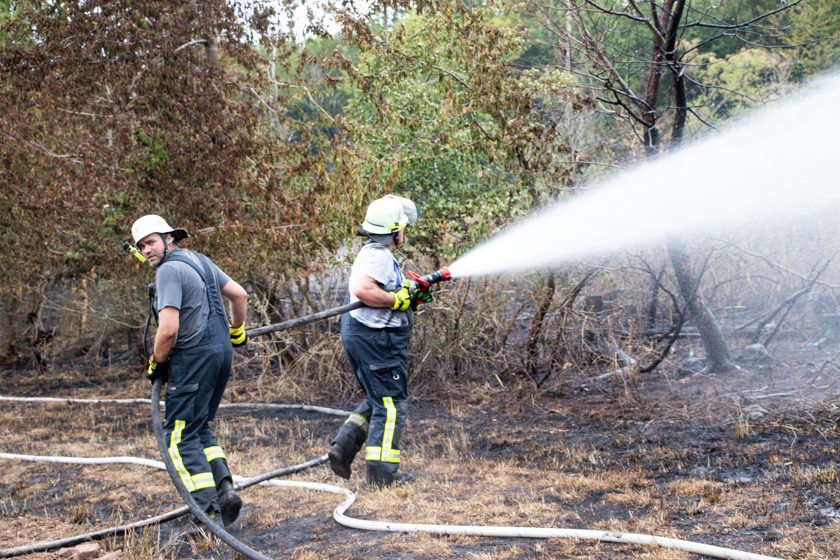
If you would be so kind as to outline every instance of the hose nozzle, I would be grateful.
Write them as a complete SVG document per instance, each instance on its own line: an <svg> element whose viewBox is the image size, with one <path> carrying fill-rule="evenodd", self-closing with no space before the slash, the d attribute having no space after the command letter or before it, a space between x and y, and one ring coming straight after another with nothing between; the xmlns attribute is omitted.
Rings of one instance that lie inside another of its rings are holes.
<svg viewBox="0 0 840 560"><path fill-rule="evenodd" d="M428 274L421 277L420 280L425 283L429 285L436 284L442 281L448 281L452 278L448 268L444 267L439 270Z"/></svg>
<svg viewBox="0 0 840 560"><path fill-rule="evenodd" d="M427 292L430 286L438 283L442 281L451 279L451 275L448 268L444 267L437 271L421 276L409 270L406 273L412 283L412 293L416 290L423 292Z"/></svg>

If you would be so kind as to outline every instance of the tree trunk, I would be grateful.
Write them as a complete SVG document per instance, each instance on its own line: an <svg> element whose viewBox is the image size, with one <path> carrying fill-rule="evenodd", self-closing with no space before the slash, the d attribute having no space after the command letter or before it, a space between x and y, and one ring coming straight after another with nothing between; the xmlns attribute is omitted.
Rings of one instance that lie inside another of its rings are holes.
<svg viewBox="0 0 840 560"><path fill-rule="evenodd" d="M705 349L707 362L706 372L725 372L734 368L727 345L717 321L705 303L699 288L700 275L696 275L691 269L687 252L682 242L676 238L668 241L668 251L680 292L687 304L687 310L695 320Z"/></svg>
<svg viewBox="0 0 840 560"><path fill-rule="evenodd" d="M650 20L656 31L653 37L653 47L651 57L651 62L645 97L645 110L641 117L645 124L644 145L645 151L648 157L656 155L659 148L659 140L657 104L664 59L667 52L667 47L665 43L665 29L673 25L678 25L678 18L671 18L671 10L674 0L664 0L659 18Z"/></svg>
<svg viewBox="0 0 840 560"><path fill-rule="evenodd" d="M555 279L553 274L549 273L546 279L546 285L539 302L538 307L532 320L527 339L525 359L525 368L528 375L539 386L537 374L539 341L545 317L550 307L556 291Z"/></svg>
<svg viewBox="0 0 840 560"><path fill-rule="evenodd" d="M663 264L658 274L654 275L651 269L651 297L647 307L645 329L650 336L653 336L656 331L658 310L658 297L663 275L664 275L667 266Z"/></svg>
<svg viewBox="0 0 840 560"><path fill-rule="evenodd" d="M6 316L6 323L5 327L7 335L6 347L3 351L5 355L1 356L3 362L13 363L19 361L20 327L19 315L21 296L21 290L17 289L15 294L4 299L4 305Z"/></svg>
<svg viewBox="0 0 840 560"><path fill-rule="evenodd" d="M659 135L657 128L658 116L656 110L662 70L667 67L670 71L673 79L672 90L675 115L668 149L677 148L682 141L687 108L685 88L681 65L676 50L676 43L685 6L684 0L664 0L658 18L650 21L656 28L653 39L654 44L646 96L647 112L643 117L646 124L645 151L650 157L658 152ZM681 295L686 303L688 311L695 320L705 348L709 371L728 371L733 367L727 346L717 320L709 310L699 289L700 277L692 271L689 257L682 242L676 239L668 241L668 252Z"/></svg>

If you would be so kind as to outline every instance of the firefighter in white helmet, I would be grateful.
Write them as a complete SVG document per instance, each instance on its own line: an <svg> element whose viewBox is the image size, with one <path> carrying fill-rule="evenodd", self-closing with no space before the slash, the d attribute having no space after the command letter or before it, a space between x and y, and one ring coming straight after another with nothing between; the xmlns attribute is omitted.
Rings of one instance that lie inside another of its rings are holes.
<svg viewBox="0 0 840 560"><path fill-rule="evenodd" d="M132 234L136 247L156 271L155 309L158 315L158 327L147 369L150 382L160 377L167 381L165 433L169 454L182 482L195 500L211 517L229 525L237 518L242 504L234 489L224 450L218 443L210 425L214 417L230 374L233 346L246 345L245 324L247 305L247 292L217 267L209 258L199 253L180 248L177 243L188 236L186 230L173 228L159 215L145 215L133 223ZM231 302L232 316L229 324L222 297Z"/></svg>
<svg viewBox="0 0 840 560"><path fill-rule="evenodd" d="M366 475L369 485L385 486L411 479L410 475L400 473L400 439L406 416L408 392L407 368L413 298L408 282L391 251L405 242L406 227L416 221L417 211L412 200L392 195L374 200L369 206L360 232L369 238L354 260L349 281L349 302L362 301L366 306L342 315L341 326L342 341L349 362L366 395L365 399L346 420L333 441L328 454L331 468L339 477L350 478L352 461L366 441Z"/></svg>

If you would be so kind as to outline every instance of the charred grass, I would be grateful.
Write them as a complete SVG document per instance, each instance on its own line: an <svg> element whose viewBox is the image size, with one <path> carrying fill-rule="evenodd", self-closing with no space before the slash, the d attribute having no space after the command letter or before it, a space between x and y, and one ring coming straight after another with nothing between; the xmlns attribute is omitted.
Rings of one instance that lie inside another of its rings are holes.
<svg viewBox="0 0 840 560"><path fill-rule="evenodd" d="M840 487L838 463L840 399L824 392L758 400L741 387L765 386L764 393L777 392L808 378L808 370L777 371L778 384L767 384L767 373L744 370L723 376L651 377L634 380L632 392L619 379L563 379L562 385L536 391L525 387L466 384L436 392L425 389L413 403L403 440L404 468L419 475L414 484L374 491L363 482L364 461L357 460L350 482L336 478L322 465L293 479L344 485L359 496L349 515L365 519L412 523L583 528L662 535L790 559L834 558L840 533ZM564 539L533 540L368 532L339 527L331 517L339 498L328 493L283 488L253 487L241 493L246 504L234 534L268 556L306 560L323 558L486 559L579 558L595 559L636 558L673 560L697 557L679 551ZM129 465L91 466L5 461L0 476L0 543L4 548L65 537L140 519L181 506L165 472ZM100 456L130 455L158 459L147 405L4 403L0 409L0 451L39 455ZM236 473L254 475L323 454L341 419L310 412L221 409L215 427ZM146 397L149 387L127 368L81 369L44 373L3 371L4 385L20 396L63 396L83 398ZM187 524L183 520L105 540L104 550L122 550L124 558L235 558L228 548L208 537L177 538ZM300 383L263 380L240 372L231 383L228 399L238 401L302 402L351 409L358 395L341 389L338 399ZM37 553L29 558L54 558L54 553Z"/></svg>

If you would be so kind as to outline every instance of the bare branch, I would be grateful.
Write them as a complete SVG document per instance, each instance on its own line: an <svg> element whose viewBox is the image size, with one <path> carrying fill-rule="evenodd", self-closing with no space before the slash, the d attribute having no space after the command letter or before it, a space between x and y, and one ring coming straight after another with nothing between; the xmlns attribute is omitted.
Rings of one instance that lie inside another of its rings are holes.
<svg viewBox="0 0 840 560"><path fill-rule="evenodd" d="M722 86L714 85L709 85L698 81L694 79L690 76L686 74L685 77L692 83L696 85L705 89L712 89L724 91L743 98L748 100L756 104L763 103L763 101L753 98L743 93L733 89Z"/></svg>
<svg viewBox="0 0 840 560"><path fill-rule="evenodd" d="M611 10L601 6L590 0L583 0L587 5L591 6L601 13L609 15L617 16L629 19L633 21L649 24L649 20L639 12L639 17L633 15L627 12ZM638 11L633 0L629 0L633 7Z"/></svg>
<svg viewBox="0 0 840 560"><path fill-rule="evenodd" d="M821 276L831 262L833 258L828 258L823 266L813 275L808 284L796 293L791 296L784 302L777 309L768 319L769 322L778 312L784 308L784 310L780 318L776 323L774 330L765 338L763 344L766 348L774 338L778 332L785 319L793 307L796 301L803 295L810 292L818 278ZM756 330L756 340L760 335L761 329L768 323L764 322Z"/></svg>
<svg viewBox="0 0 840 560"><path fill-rule="evenodd" d="M32 139L33 140L18 138L3 129L3 134L14 142L28 144L36 148L46 155L53 158L67 160L77 164L81 164L83 163L79 156L74 154L60 154L53 151L36 140Z"/></svg>
<svg viewBox="0 0 840 560"><path fill-rule="evenodd" d="M660 41L664 44L666 39L663 37L661 32L654 22L651 21L643 15L635 0L629 0L630 4L639 15L642 18L636 21L643 21L646 25L653 33L657 38Z"/></svg>
<svg viewBox="0 0 840 560"><path fill-rule="evenodd" d="M435 65L431 65L431 69L432 68L447 75L451 77L468 90L472 89L465 80L453 72L447 69Z"/></svg>
<svg viewBox="0 0 840 560"><path fill-rule="evenodd" d="M334 123L335 121L334 117L322 106L316 101L307 87L302 85L279 81L274 79L270 80L276 85L303 90L310 102L319 110L324 114L329 121Z"/></svg>
<svg viewBox="0 0 840 560"><path fill-rule="evenodd" d="M782 322L796 301L802 296L811 291L814 285L826 269L833 259L829 258L821 267L810 275L804 286L788 297L770 312L755 318L742 325L735 328L735 332L741 331L753 325L757 325L754 333L753 342L758 342L762 329L776 317L779 313L784 312L773 331L764 342L765 347L772 340L779 329Z"/></svg>
<svg viewBox="0 0 840 560"><path fill-rule="evenodd" d="M740 247L737 247L739 251L746 255L757 259L763 262L772 268L779 269L804 281L808 276L804 275L789 268L781 264L771 260L767 257ZM832 290L840 290L840 285L831 284L824 281L817 282L817 283Z"/></svg>
<svg viewBox="0 0 840 560"><path fill-rule="evenodd" d="M248 90L253 94L266 109L273 113L277 114L277 109L273 107L260 96L260 95L252 86L248 86Z"/></svg>
<svg viewBox="0 0 840 560"><path fill-rule="evenodd" d="M744 28L774 15L792 8L802 2L802 0L796 0L790 4L786 4L781 7L756 17L746 22L731 24L711 24L700 21L685 24L686 27L700 27L718 29L724 29L735 30Z"/></svg>
<svg viewBox="0 0 840 560"><path fill-rule="evenodd" d="M748 40L747 38L737 34L735 36L738 40L747 45L758 48L767 49L792 49L800 47L801 45L773 44L767 44L759 43L755 41Z"/></svg>
<svg viewBox="0 0 840 560"><path fill-rule="evenodd" d="M102 118L106 116L104 115L98 114L80 111L75 111L58 107L56 109L65 113L83 116Z"/></svg>
<svg viewBox="0 0 840 560"><path fill-rule="evenodd" d="M186 43L185 43L174 49L173 53L176 53L186 48L199 44L208 45L208 39L194 39Z"/></svg>
<svg viewBox="0 0 840 560"><path fill-rule="evenodd" d="M687 111L693 115L696 118L704 125L718 132L721 131L717 127L702 117L696 112L694 108L687 108Z"/></svg>
<svg viewBox="0 0 840 560"><path fill-rule="evenodd" d="M575 18L579 28L584 36L583 43L584 47L588 47L588 51L593 53L599 62L619 85L622 91L630 98L641 101L639 97L635 94L630 86L626 82L618 71L614 67L609 60L604 52L592 37L586 25L577 10L573 10L572 13ZM576 0L570 0L571 5L576 8Z"/></svg>

